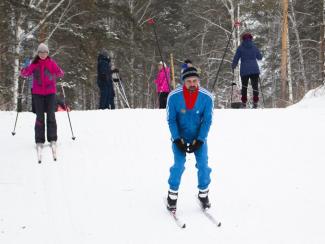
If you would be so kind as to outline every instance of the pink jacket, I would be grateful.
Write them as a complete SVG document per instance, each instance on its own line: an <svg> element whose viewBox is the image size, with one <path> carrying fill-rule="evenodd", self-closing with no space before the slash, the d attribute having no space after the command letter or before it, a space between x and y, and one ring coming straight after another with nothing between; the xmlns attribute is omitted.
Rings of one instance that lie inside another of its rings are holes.
<svg viewBox="0 0 325 244"><path fill-rule="evenodd" d="M157 87L157 91L158 93L163 92L170 92L169 84L170 78L170 69L167 67L165 67L166 73L165 75L165 72L163 67L158 73L156 78L154 82L155 82ZM166 79L166 74L167 74L167 76L168 82Z"/></svg>
<svg viewBox="0 0 325 244"><path fill-rule="evenodd" d="M30 77L28 76L33 76L33 80L32 93L35 94L42 95L55 94L56 92L56 78L59 77L57 78L63 77L64 73L62 69L58 66L54 60L49 57L44 60L39 59L37 63L35 64L31 64L27 67L22 69L21 72L21 76L25 78Z"/></svg>

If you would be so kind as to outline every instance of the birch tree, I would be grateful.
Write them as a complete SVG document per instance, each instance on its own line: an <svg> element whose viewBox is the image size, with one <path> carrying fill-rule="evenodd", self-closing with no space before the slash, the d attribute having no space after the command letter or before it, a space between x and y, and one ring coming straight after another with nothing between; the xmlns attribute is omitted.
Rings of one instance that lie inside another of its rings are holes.
<svg viewBox="0 0 325 244"><path fill-rule="evenodd" d="M299 59L299 63L302 80L303 85L304 89L304 93L308 91L308 84L306 76L305 68L305 64L303 54L302 48L299 31L298 29L295 11L293 4L293 0L289 0L290 10L291 10L289 16L292 23L294 34L295 32L296 41L298 49ZM293 98L291 101L293 102Z"/></svg>
<svg viewBox="0 0 325 244"><path fill-rule="evenodd" d="M52 8L33 26L30 28L25 29L23 25L27 20L27 11L22 11L22 9L17 7L17 5L8 1L7 3L10 7L10 24L12 32L14 39L12 50L14 50L13 80L12 91L13 96L12 97L12 109L17 110L18 87L18 83L20 66L20 53L22 49L22 45L24 41L32 36L35 36L35 34L48 19L49 17L53 15L56 10L63 4L65 0L60 0L58 3L54 4ZM34 0L30 0L27 6L23 0L21 5L28 7L32 11L36 10L38 11L42 11L41 7L43 2L42 0L38 1Z"/></svg>

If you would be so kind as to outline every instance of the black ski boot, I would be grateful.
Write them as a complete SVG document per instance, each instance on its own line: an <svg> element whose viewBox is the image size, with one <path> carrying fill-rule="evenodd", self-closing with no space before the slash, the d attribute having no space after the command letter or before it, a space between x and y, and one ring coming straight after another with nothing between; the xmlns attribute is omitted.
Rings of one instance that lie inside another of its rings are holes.
<svg viewBox="0 0 325 244"><path fill-rule="evenodd" d="M207 209L211 207L211 204L209 200L208 195L209 190L208 189L203 191L199 190L198 197L199 200L201 204L202 209Z"/></svg>
<svg viewBox="0 0 325 244"><path fill-rule="evenodd" d="M254 102L253 104L253 108L256 109L258 108L258 103Z"/></svg>
<svg viewBox="0 0 325 244"><path fill-rule="evenodd" d="M167 201L167 209L170 211L175 212L176 210L177 200L178 196L178 192L176 191L169 190L168 192Z"/></svg>

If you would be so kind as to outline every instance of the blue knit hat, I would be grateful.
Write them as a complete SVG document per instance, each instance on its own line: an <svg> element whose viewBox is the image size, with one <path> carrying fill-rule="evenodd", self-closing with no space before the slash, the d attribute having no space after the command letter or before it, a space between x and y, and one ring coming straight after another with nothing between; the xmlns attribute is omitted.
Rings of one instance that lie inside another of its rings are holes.
<svg viewBox="0 0 325 244"><path fill-rule="evenodd" d="M185 81L186 78L191 77L199 77L199 75L197 69L194 67L190 67L186 68L185 70L183 70L182 74L181 78L182 76L182 81Z"/></svg>

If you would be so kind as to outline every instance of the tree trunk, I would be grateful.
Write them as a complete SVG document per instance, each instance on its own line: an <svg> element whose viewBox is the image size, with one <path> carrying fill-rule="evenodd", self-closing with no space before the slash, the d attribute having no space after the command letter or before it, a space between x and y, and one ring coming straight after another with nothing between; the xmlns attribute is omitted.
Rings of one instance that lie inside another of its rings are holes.
<svg viewBox="0 0 325 244"><path fill-rule="evenodd" d="M237 47L239 47L241 43L241 39L240 30L241 26L240 24L237 28L236 26L237 31L236 29L237 34L235 38L234 36L234 43L236 43L236 46L234 46L234 54L236 51ZM238 68L235 73L235 81L231 81L234 82L236 82L238 87L241 85L240 78L240 69ZM238 2L237 7L237 19L233 21L239 21L240 19L240 2ZM235 22L232 22L233 26L235 25Z"/></svg>
<svg viewBox="0 0 325 244"><path fill-rule="evenodd" d="M272 90L271 96L272 100L272 107L275 108L277 107L277 95L278 97L277 90L278 81L277 74L278 72L276 68L276 52L273 52L271 57L271 62ZM271 24L269 35L270 36L274 35L274 38L269 38L270 42L269 41L271 49L269 50L276 50L276 47L278 43L280 35L279 26L281 24L276 21L273 21Z"/></svg>
<svg viewBox="0 0 325 244"><path fill-rule="evenodd" d="M288 0L282 0L283 2L283 6L282 4L283 9L282 24L282 39L281 44L282 42L281 55L281 98L280 107L285 107L286 105L288 91L287 90L287 83L288 79L287 75L288 55L287 39L288 37Z"/></svg>
<svg viewBox="0 0 325 244"><path fill-rule="evenodd" d="M306 75L305 69L304 60L300 38L299 32L298 30L295 12L292 0L290 0L290 5L291 13L290 18L293 25L293 29L295 34L298 48L299 58L299 62L301 75L303 82L304 92L305 94L308 90L309 89L307 80Z"/></svg>
<svg viewBox="0 0 325 244"><path fill-rule="evenodd" d="M131 73L130 88L131 98L131 102L130 106L133 108L137 107L136 106L135 102L136 98L136 78L134 74L135 62L135 56L133 52L131 52L130 55L130 62L129 62ZM132 21L130 29L130 42L132 47L134 47L136 46L134 42L135 42L135 35L134 31L135 31L134 23ZM129 4L129 8L131 16L133 15L135 6L134 6L135 4L133 0L130 0L128 4Z"/></svg>
<svg viewBox="0 0 325 244"><path fill-rule="evenodd" d="M17 108L18 96L19 92L18 89L19 75L20 69L19 71L20 65L20 56L21 42L19 41L22 30L20 24L20 16L16 17L14 12L12 14L11 23L12 29L14 33L13 34L15 38L16 42L14 45L14 55L13 76L13 81L12 92L13 96L12 97L12 110L16 110Z"/></svg>
<svg viewBox="0 0 325 244"><path fill-rule="evenodd" d="M291 59L290 44L290 40L291 39L287 38L288 57L288 90L289 100L292 104L293 102L293 87L292 74ZM287 103L286 105L288 105Z"/></svg>
<svg viewBox="0 0 325 244"><path fill-rule="evenodd" d="M324 85L325 83L325 66L324 68L325 62L325 54L324 56L325 48L325 0L323 0L322 3L323 3L322 16L322 22L320 26L320 67L321 81Z"/></svg>

